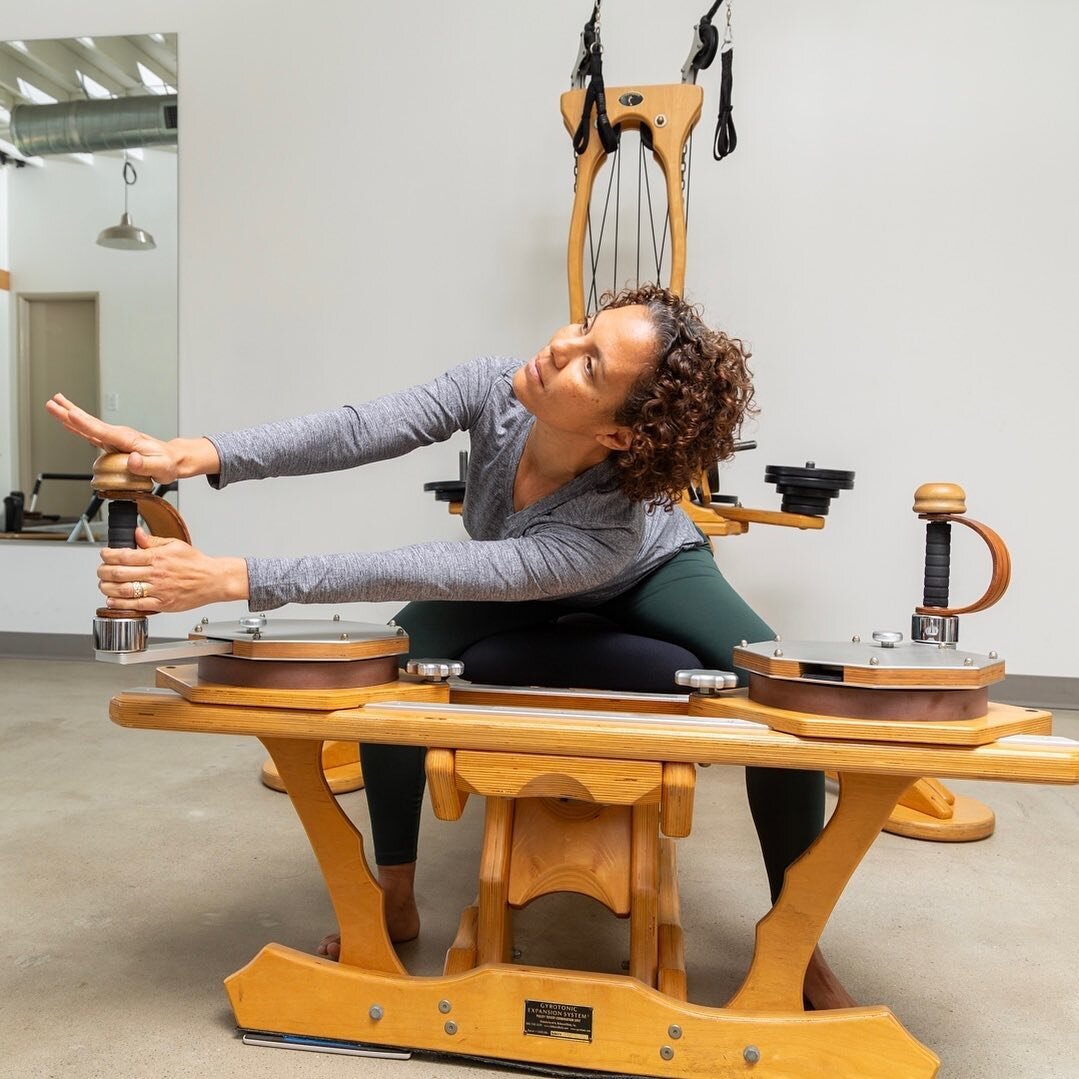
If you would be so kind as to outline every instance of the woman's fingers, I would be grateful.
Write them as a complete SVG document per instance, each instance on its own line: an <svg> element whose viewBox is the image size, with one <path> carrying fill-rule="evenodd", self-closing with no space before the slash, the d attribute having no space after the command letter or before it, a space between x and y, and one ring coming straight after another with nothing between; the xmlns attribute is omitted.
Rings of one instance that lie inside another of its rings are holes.
<svg viewBox="0 0 1079 1079"><path fill-rule="evenodd" d="M153 553L151 549L135 548L106 548L101 549L101 560L103 564L98 570L99 578L103 570L113 567L145 567L151 565L153 558Z"/></svg>

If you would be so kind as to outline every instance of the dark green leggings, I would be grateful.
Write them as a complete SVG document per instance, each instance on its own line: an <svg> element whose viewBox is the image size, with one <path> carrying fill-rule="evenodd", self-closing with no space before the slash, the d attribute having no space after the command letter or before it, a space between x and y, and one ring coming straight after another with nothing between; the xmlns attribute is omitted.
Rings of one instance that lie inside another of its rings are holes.
<svg viewBox="0 0 1079 1079"><path fill-rule="evenodd" d="M760 641L775 635L726 582L708 549L699 548L679 553L633 588L591 611L617 624L624 631L680 645L696 656L704 668L731 669L732 648L741 640ZM824 780L823 773L750 767L746 769L746 784L751 812L760 840L773 901L779 893L786 867L805 851L822 829L824 813ZM554 602L413 602L401 610L395 621L409 633L412 656L455 659L477 641L501 633L541 625L582 608L570 600ZM403 864L415 861L424 784L424 748L366 744L361 749L377 865Z"/></svg>

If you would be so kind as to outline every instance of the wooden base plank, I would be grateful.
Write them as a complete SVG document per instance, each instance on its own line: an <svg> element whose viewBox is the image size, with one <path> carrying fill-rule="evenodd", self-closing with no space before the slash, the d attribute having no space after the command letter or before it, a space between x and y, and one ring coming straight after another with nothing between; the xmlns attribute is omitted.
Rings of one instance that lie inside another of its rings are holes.
<svg viewBox="0 0 1079 1079"><path fill-rule="evenodd" d="M267 945L254 960L225 982L238 1024L243 1028L487 1057L572 1068L684 1079L744 1077L750 1072L758 1079L931 1079L938 1074L939 1059L903 1028L886 1007L803 1013L755 1013L708 1008L671 999L632 978L496 964L451 977L415 978L389 975L338 964L277 945ZM750 1067L746 1051L753 1046L760 1060ZM533 1015L532 1029L549 1033L526 1033L526 1015ZM559 1037L558 1015L567 1016ZM671 1026L680 1028L680 1038L671 1035Z"/></svg>

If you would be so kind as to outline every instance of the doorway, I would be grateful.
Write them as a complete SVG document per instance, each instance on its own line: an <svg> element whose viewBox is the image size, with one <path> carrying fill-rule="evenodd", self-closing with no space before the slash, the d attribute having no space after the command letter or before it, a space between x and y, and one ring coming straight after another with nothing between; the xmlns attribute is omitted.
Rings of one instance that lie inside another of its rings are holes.
<svg viewBox="0 0 1079 1079"><path fill-rule="evenodd" d="M19 414L19 478L28 506L35 481L41 473L90 474L97 452L95 448L65 430L43 410L45 401L58 391L96 414L101 414L98 328L98 295L94 293L68 293L60 294L18 294L17 367ZM41 487L36 508L43 514L57 514L65 518L78 518L91 499L89 481L44 480Z"/></svg>

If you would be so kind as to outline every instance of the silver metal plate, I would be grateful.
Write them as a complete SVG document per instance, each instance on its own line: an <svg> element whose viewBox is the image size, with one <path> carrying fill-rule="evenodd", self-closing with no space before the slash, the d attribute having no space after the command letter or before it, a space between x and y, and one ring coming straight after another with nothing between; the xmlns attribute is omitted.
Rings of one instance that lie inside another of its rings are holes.
<svg viewBox="0 0 1079 1079"><path fill-rule="evenodd" d="M231 642L212 640L182 640L158 642L148 645L141 651L119 653L95 649L95 659L122 665L129 665L149 663L159 664L174 661L193 661L203 656L232 654Z"/></svg>
<svg viewBox="0 0 1079 1079"><path fill-rule="evenodd" d="M345 646L351 643L391 639L400 635L395 627L384 624L355 622L327 619L280 619L268 618L265 625L257 627L242 624L241 620L201 624L200 633L208 639L231 641L250 641L255 639L277 643L302 643Z"/></svg>
<svg viewBox="0 0 1079 1079"><path fill-rule="evenodd" d="M879 671L896 670L927 673L927 687L934 687L933 676L944 671L977 671L999 666L1003 660L981 654L927 644L904 642L887 648L871 642L767 641L736 647L732 661L737 665L740 652L764 658L803 665L803 674L795 680L834 684L841 681L842 667ZM919 688L913 683L905 683L908 688ZM813 668L818 668L819 676L814 675ZM785 677L778 674L771 677Z"/></svg>

